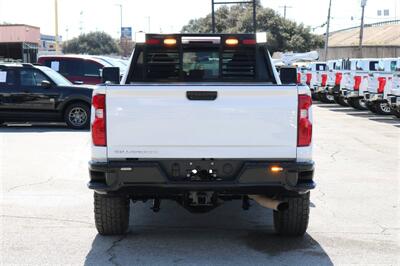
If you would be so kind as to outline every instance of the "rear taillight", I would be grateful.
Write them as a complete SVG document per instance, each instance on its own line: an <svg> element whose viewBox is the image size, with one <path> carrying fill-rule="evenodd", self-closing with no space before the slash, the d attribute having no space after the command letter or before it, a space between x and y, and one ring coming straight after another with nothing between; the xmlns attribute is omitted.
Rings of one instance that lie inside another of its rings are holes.
<svg viewBox="0 0 400 266"><path fill-rule="evenodd" d="M378 93L384 93L384 89L386 84L386 78L384 77L379 77L378 80Z"/></svg>
<svg viewBox="0 0 400 266"><path fill-rule="evenodd" d="M94 120L92 124L92 139L93 145L98 146L106 146L106 126L105 109L106 103L105 105L106 99L105 94L95 94L92 99L92 105L94 109Z"/></svg>
<svg viewBox="0 0 400 266"><path fill-rule="evenodd" d="M326 86L327 80L327 74L322 74L321 77L321 86L324 86L322 87Z"/></svg>
<svg viewBox="0 0 400 266"><path fill-rule="evenodd" d="M310 120L309 113L312 103L312 101L311 96L303 94L302 94L298 96L298 133L297 146L300 147L308 146L311 144L312 136L312 124Z"/></svg>
<svg viewBox="0 0 400 266"><path fill-rule="evenodd" d="M301 73L297 73L297 84L300 84L301 82Z"/></svg>
<svg viewBox="0 0 400 266"><path fill-rule="evenodd" d="M342 73L338 72L337 74L336 72L335 81L335 85L340 85L342 78Z"/></svg>
<svg viewBox="0 0 400 266"><path fill-rule="evenodd" d="M362 77L360 76L355 76L354 79L354 87L353 87L355 91L358 91L360 88Z"/></svg>
<svg viewBox="0 0 400 266"><path fill-rule="evenodd" d="M307 73L306 76L306 84L309 85L310 85L312 77L312 73Z"/></svg>

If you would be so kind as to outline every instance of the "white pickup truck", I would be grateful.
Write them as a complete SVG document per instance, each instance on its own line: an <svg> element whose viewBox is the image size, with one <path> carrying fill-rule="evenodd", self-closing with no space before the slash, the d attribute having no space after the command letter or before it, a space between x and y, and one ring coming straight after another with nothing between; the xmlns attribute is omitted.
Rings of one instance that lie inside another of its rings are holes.
<svg viewBox="0 0 400 266"><path fill-rule="evenodd" d="M320 100L318 96L318 92L322 91L325 88L327 80L327 64L324 62L311 62L308 66L309 71L307 72L306 77L306 84L310 87L312 94L313 99L316 100Z"/></svg>
<svg viewBox="0 0 400 266"><path fill-rule="evenodd" d="M390 90L387 95L387 100L390 105L391 108L393 113L396 117L400 118L400 58L398 58L396 64L396 68L393 73L393 77Z"/></svg>
<svg viewBox="0 0 400 266"><path fill-rule="evenodd" d="M360 110L366 110L367 108L366 103L364 99L364 91L367 91L368 87L368 74L377 71L379 61L376 59L372 59L364 58L362 59L357 59L354 61L350 61L351 69L346 81L344 88L341 88L341 94L347 99L347 103L354 108ZM355 63L355 70L353 70L352 63Z"/></svg>
<svg viewBox="0 0 400 266"><path fill-rule="evenodd" d="M211 35L207 34L175 34L171 35L147 34L142 42L138 41L131 58L129 68L120 84L116 85L119 75L117 69L103 68L103 83L94 91L92 102L92 157L89 164L90 180L87 187L94 190L95 225L101 235L124 234L129 227L130 201L153 200L153 211L159 211L161 200L173 200L192 212L208 212L228 200L240 200L244 209L248 209L252 200L273 210L275 231L283 235L303 235L307 229L309 216L310 190L316 186L313 180L314 166L312 159L312 102L309 88L304 85L296 85L296 68L281 68L279 77L275 69L265 43L258 43L254 34Z"/></svg>
<svg viewBox="0 0 400 266"><path fill-rule="evenodd" d="M397 68L397 64L400 59L394 58L384 58L379 60L378 68L377 71L370 72L368 78L368 89L364 93L364 97L370 110L376 113L383 115L388 115L392 114L391 108L388 102L388 96L391 92L392 84L395 72Z"/></svg>

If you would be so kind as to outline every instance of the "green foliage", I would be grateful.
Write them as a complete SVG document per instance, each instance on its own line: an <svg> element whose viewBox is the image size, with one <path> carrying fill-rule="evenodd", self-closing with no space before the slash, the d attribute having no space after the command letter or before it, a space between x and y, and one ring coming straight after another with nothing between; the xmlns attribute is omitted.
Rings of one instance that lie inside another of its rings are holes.
<svg viewBox="0 0 400 266"><path fill-rule="evenodd" d="M264 8L258 3L257 12L257 31L266 31L268 34L268 45L271 52L279 51L284 52L290 51L299 52L304 52L323 47L324 43L323 37L311 33L310 28L290 20L285 19L278 14L272 9L268 8ZM217 33L248 33L253 31L252 6L243 4L229 6L223 6L216 10L215 15ZM197 19L190 20L189 23L182 28L182 33L212 33L211 13L205 17Z"/></svg>
<svg viewBox="0 0 400 266"><path fill-rule="evenodd" d="M84 54L99 55L117 54L121 53L121 50L117 43L111 36L104 32L92 32L87 34L83 34L66 42L64 42L63 47L63 52L66 53Z"/></svg>

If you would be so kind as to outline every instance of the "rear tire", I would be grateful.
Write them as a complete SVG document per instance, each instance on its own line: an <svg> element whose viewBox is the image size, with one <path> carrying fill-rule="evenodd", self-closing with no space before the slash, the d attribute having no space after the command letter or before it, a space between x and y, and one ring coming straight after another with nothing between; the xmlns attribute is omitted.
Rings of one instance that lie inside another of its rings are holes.
<svg viewBox="0 0 400 266"><path fill-rule="evenodd" d="M329 95L326 93L320 93L322 92L318 93L318 97L319 101L323 102L324 103L334 103L334 99L333 96Z"/></svg>
<svg viewBox="0 0 400 266"><path fill-rule="evenodd" d="M334 96L334 101L338 104L345 107L348 107L349 105L346 100L343 96L337 95L338 96Z"/></svg>
<svg viewBox="0 0 400 266"><path fill-rule="evenodd" d="M94 192L94 203L95 223L98 233L102 235L121 235L127 232L129 225L129 221L130 201L128 197L124 196L116 196L104 195Z"/></svg>
<svg viewBox="0 0 400 266"><path fill-rule="evenodd" d="M400 118L400 111L396 109L392 109L393 115L394 115L398 118Z"/></svg>
<svg viewBox="0 0 400 266"><path fill-rule="evenodd" d="M358 110L368 110L366 106L366 104L362 99L358 98L350 97L351 98L347 98L347 101L350 106Z"/></svg>
<svg viewBox="0 0 400 266"><path fill-rule="evenodd" d="M370 102L366 102L366 106L368 110L375 114L377 113L376 105L374 103Z"/></svg>
<svg viewBox="0 0 400 266"><path fill-rule="evenodd" d="M65 110L64 115L64 120L70 128L75 129L85 129L89 128L90 122L90 109L89 105L81 102L76 102L78 103L73 103L68 106Z"/></svg>
<svg viewBox="0 0 400 266"><path fill-rule="evenodd" d="M309 220L310 206L310 194L309 192L305 194L292 197L284 197L280 200L288 201L289 207L286 211L273 211L274 226L275 230L279 235L290 236L300 236L304 235L307 229Z"/></svg>
<svg viewBox="0 0 400 266"><path fill-rule="evenodd" d="M317 96L317 94L312 91L311 93L312 99L312 100L317 101L319 100Z"/></svg>
<svg viewBox="0 0 400 266"><path fill-rule="evenodd" d="M376 102L378 103L374 103L375 107L377 111L377 114L382 115L391 115L393 114L389 104L386 102Z"/></svg>

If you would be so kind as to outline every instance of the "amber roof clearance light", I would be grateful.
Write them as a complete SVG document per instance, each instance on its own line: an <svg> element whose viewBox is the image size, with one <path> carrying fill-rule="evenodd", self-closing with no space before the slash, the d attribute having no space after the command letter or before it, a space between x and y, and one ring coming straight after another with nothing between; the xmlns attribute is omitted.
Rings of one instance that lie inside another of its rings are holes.
<svg viewBox="0 0 400 266"><path fill-rule="evenodd" d="M238 40L233 38L228 38L230 39L226 39L225 44L229 46L231 46L238 45L239 41Z"/></svg>
<svg viewBox="0 0 400 266"><path fill-rule="evenodd" d="M177 43L176 39L170 38L166 38L168 39L164 39L164 45L165 45L169 46L176 45L176 41Z"/></svg>

